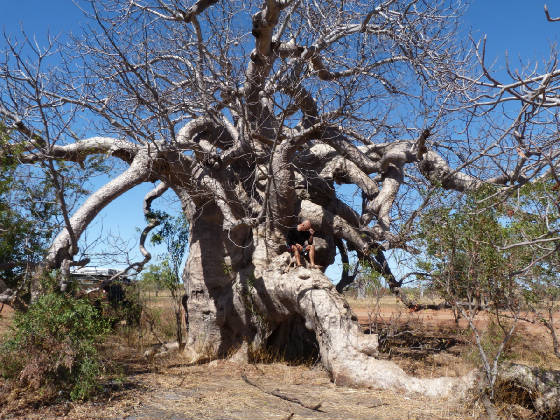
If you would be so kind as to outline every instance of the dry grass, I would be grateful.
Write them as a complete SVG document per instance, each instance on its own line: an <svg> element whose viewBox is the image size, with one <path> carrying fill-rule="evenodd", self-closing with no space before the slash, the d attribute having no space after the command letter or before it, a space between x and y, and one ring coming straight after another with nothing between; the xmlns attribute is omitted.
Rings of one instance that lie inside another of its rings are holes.
<svg viewBox="0 0 560 420"><path fill-rule="evenodd" d="M12 412L15 418L39 419L56 417L65 419L114 418L144 419L167 418L226 419L253 419L257 418L276 419L298 418L313 419L475 419L480 413L477 407L466 408L457 402L405 397L390 391L378 391L333 386L326 372L318 368L313 369L306 366L289 366L281 363L248 365L219 360L203 365L190 365L178 355L158 363L156 368L131 372L121 384L114 386L111 392L96 401L80 404L65 402L46 407L41 410ZM295 399L310 407L320 405L316 411L278 397L268 391ZM241 378L244 375L259 387L251 386Z"/></svg>
<svg viewBox="0 0 560 420"><path fill-rule="evenodd" d="M118 332L121 337L125 338L126 346L137 348L140 353L151 346L163 342L169 342L176 341L176 324L174 311L170 293L165 291L159 292L157 296L152 292L144 292L140 294L139 299L144 309L141 318L140 326L129 326L124 323L119 324ZM181 315L183 331L187 328L184 321L184 316Z"/></svg>
<svg viewBox="0 0 560 420"><path fill-rule="evenodd" d="M143 348L156 341L145 326L142 333L122 326L121 334L110 337L104 345L105 356L112 363L104 381L105 390L96 400L81 404L62 401L42 408L36 400L14 395L10 403L0 408L0 417L40 419L53 418L127 418L131 419L174 418L233 419L271 418L344 419L479 419L483 411L478 405L406 396L389 391L345 388L333 385L327 373L318 366L310 364L295 366L278 362L270 363L240 364L229 361L217 360L201 365L191 365L180 353L149 363L141 357ZM452 313L435 314L430 311L411 313L403 309L393 296L385 296L381 302L381 310L378 314L380 328L392 329L396 334L383 357L394 360L411 374L427 377L462 375L472 368L474 362L466 356L471 349L467 331L453 323ZM514 340L510 353L518 361L549 368L560 368L543 336L529 324L521 327L519 336L531 338ZM173 323L173 312L168 295L161 293L157 296L144 294L142 298L153 312L159 314L159 320L155 325L156 333L167 339L173 339L172 329L166 323ZM371 327L372 309L371 299L350 299L350 303L362 324ZM518 406L504 405L499 412L507 418L525 418L531 413ZM320 404L318 412L273 395L268 390L296 399L311 407ZM434 351L429 346L438 347L446 337L454 339L453 345ZM9 310L0 317L0 328L7 328L11 314ZM414 341L424 339L423 349L414 349ZM245 382L241 376L245 374L256 387Z"/></svg>
<svg viewBox="0 0 560 420"><path fill-rule="evenodd" d="M396 302L393 297L384 297L380 310L376 311L373 298L356 300L351 300L351 305L363 327L380 333L380 341L383 345L384 335L397 335L388 339L382 357L395 361L409 374L422 377L461 376L481 365L480 356L471 332L463 319L456 325L452 312L447 310L410 312ZM538 324L519 322L515 333L504 354L504 358L508 361L545 369L560 370L560 360L553 354L551 337L546 329ZM484 339L491 342L496 340L492 337L491 318L482 313L475 322L483 333ZM503 406L504 411L510 410L512 406Z"/></svg>
<svg viewBox="0 0 560 420"><path fill-rule="evenodd" d="M5 305L0 305L2 309L0 313L0 336L7 332L11 324L13 317L14 313L13 309L9 306Z"/></svg>

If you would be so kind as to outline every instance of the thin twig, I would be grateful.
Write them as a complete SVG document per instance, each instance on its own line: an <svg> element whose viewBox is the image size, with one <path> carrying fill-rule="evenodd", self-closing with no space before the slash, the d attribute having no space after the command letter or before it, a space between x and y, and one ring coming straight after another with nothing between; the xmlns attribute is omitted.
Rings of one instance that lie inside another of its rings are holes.
<svg viewBox="0 0 560 420"><path fill-rule="evenodd" d="M279 392L280 391L270 391L249 380L246 375L242 372L241 376L244 381L248 384L258 389L262 392L279 398L299 405L310 410L320 412L326 412L320 409L322 402L312 406L306 404L302 402L298 399L294 397L289 396Z"/></svg>

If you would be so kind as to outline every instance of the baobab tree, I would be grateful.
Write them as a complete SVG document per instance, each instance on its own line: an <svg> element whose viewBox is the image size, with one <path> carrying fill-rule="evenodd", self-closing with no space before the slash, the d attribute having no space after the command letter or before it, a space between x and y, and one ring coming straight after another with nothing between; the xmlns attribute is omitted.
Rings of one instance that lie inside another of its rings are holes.
<svg viewBox="0 0 560 420"><path fill-rule="evenodd" d="M518 122L495 140L486 132L475 141L463 122L462 136L449 135L459 125L453 114L483 119L492 106L511 99L524 106L556 83L557 73L532 77L522 84L501 85L474 71L476 55L462 46L455 31L463 4L453 0L319 1L283 0L217 2L213 0L104 0L83 5L93 24L71 46L52 43L45 48L11 42L1 69L2 93L0 113L12 137L2 152L25 164L39 164L56 174L58 161L82 164L89 155L102 155L123 161L127 169L90 195L72 215L64 209L64 194L58 194L66 224L49 249L41 269L62 268L63 273L77 263L80 238L96 215L117 197L143 182L157 183L144 202L149 223L140 240L145 259L130 268L140 269L150 257L143 242L154 224L150 203L168 189L177 195L190 226L189 252L184 274L189 325L187 349L193 358L218 357L266 346L300 356L316 350L336 383L396 388L439 396L472 386L475 377L427 379L411 378L393 363L376 359L377 337L363 335L350 308L331 282L318 270L291 267L285 240L288 229L305 217L319 234L316 243L318 265L332 265L337 248L345 262L351 250L387 277L393 291L400 295L400 283L391 272L384 253L392 249L411 251L409 240L415 220L429 197L430 185L463 192L488 182L512 186L555 166L556 156L544 150L523 149L524 158L511 147L513 129L523 138ZM361 209L350 205L342 198L337 184L350 184L361 198ZM352 280L352 275L344 268L339 289ZM522 110L523 122L530 124L536 119Z"/></svg>

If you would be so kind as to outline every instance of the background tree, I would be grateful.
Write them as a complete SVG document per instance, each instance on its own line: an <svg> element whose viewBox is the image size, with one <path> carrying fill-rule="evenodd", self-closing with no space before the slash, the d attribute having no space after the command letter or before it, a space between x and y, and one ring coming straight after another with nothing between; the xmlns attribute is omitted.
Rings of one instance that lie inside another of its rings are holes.
<svg viewBox="0 0 560 420"><path fill-rule="evenodd" d="M508 228L500 224L500 215L495 208L482 200L488 195L484 189L476 194L461 197L453 207L436 207L422 217L422 228L419 234L419 245L426 248L426 258L420 259L418 266L427 273L419 278L428 280L428 286L452 306L455 312L467 320L481 359L490 398L494 398L494 388L498 375L499 364L508 343L514 332L521 311L520 291L515 273L524 262L516 258L515 253L500 250L496 245L506 242L509 238ZM483 329L475 324L476 316L483 310L488 311L501 329L502 339L495 348L488 349L483 342Z"/></svg>
<svg viewBox="0 0 560 420"><path fill-rule="evenodd" d="M19 156L24 150L12 147L10 138L13 134L0 124L0 147L11 149L10 155L0 155L0 278L6 282L7 290L0 290L0 300L5 303L13 302L21 309L28 303L31 292L33 275L44 258L51 242L56 234L64 224L64 212L61 208L59 198L63 194L66 213L70 212L83 196L89 192L83 187L87 179L108 169L95 157L87 158L83 169L78 173L73 166L61 161L49 166L27 167L19 165Z"/></svg>
<svg viewBox="0 0 560 420"><path fill-rule="evenodd" d="M558 182L553 176L539 182L525 185L501 204L503 219L507 221L510 233L509 241L501 246L504 251L515 255L518 262L514 273L518 280L519 294L528 313L523 317L525 321L541 324L549 331L555 355L560 358L560 346L557 331L554 321L554 316L560 309L560 279L558 267L558 258L560 250L560 201L558 197Z"/></svg>
<svg viewBox="0 0 560 420"><path fill-rule="evenodd" d="M451 306L456 312L467 320L477 346L485 373L489 396L493 398L501 361L519 320L542 323L550 333L555 354L558 354L558 340L554 326L553 314L558 311L559 282L556 267L559 246L558 199L553 193L557 184L552 178L548 178L541 181L524 185L512 191L501 191L493 187L484 187L475 192L457 197L446 206L436 205L422 216L417 245L425 251L418 261L418 267L424 274L417 274L417 278L424 282ZM500 330L499 339L495 346L485 346L483 336L485 327L477 326L475 319L484 311Z"/></svg>
<svg viewBox="0 0 560 420"><path fill-rule="evenodd" d="M308 331L324 365L337 383L395 388L441 396L473 385L474 378L412 379L394 364L375 359L376 336L364 336L346 302L319 271L290 270L284 235L300 216L309 219L323 237L316 242L318 264L331 265L337 246L344 259L350 249L382 273L394 293L407 301L383 254L390 249L414 250L409 243L418 217L436 187L465 192L487 183L514 187L558 166L556 114L558 75L552 58L551 71L539 75L513 74L512 84L496 81L485 66L483 44L477 51L482 70L474 71L473 54L463 46L455 33L462 4L455 1L388 0L374 5L367 1L239 1L105 0L86 3L93 24L72 47L62 49L58 67L47 67L47 60L57 48L52 42L43 49L11 43L1 67L0 114L15 134L2 154L10 156L21 149L20 164L62 161L82 163L90 155L111 156L124 162L128 168L90 195L72 215L65 210L62 189L57 189L65 224L43 260L43 269L70 267L79 251L78 240L95 217L109 202L142 182L159 182L151 197L169 187L177 196L190 226L189 253L183 276L187 291L190 329L187 346L192 357L223 356L248 346L277 346L283 354L301 331ZM353 184L362 199L358 211L344 201L335 184ZM513 111L496 116L493 111L504 100ZM455 136L457 124L467 120L463 135ZM83 117L89 120L87 131L78 123ZM25 47L32 50L34 60L27 59Z"/></svg>
<svg viewBox="0 0 560 420"><path fill-rule="evenodd" d="M55 201L51 183L36 171L18 167L17 150L15 156L2 157L0 161L0 276L8 290L0 290L3 303L9 302L19 308L24 308L26 300L29 296L30 279L36 267L42 260L55 232L58 231ZM3 147L9 144L9 133L5 126L0 125L0 145Z"/></svg>
<svg viewBox="0 0 560 420"><path fill-rule="evenodd" d="M143 273L142 278L144 282L154 285L156 289L169 291L171 295L174 309L176 324L176 338L181 349L184 346L182 321L183 299L185 292L180 273L180 269L185 257L185 252L188 242L189 227L188 224L182 215L175 218L161 212L156 216L162 222L161 227L151 236L151 243L158 244L164 243L166 247L166 252L161 255L161 263L148 266L147 271Z"/></svg>

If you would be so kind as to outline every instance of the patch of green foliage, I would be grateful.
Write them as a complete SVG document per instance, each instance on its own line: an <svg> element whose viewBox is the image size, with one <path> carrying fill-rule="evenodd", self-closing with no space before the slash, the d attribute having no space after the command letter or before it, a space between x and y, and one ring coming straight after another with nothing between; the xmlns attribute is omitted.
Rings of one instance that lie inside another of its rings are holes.
<svg viewBox="0 0 560 420"><path fill-rule="evenodd" d="M515 333L515 327L520 316L539 322L546 326L554 340L556 334L552 314L557 312L560 281L558 257L560 250L560 209L557 192L560 186L555 179L549 178L525 185L517 189L499 189L489 186L447 200L442 197L434 207L424 213L421 219L416 244L418 248L424 251L417 261L417 267L421 273L415 277L427 285L454 308L455 312L468 320L488 381L489 393L492 399L499 365L508 355L508 351ZM483 309L494 319L486 331L474 323L475 316Z"/></svg>
<svg viewBox="0 0 560 420"><path fill-rule="evenodd" d="M425 253L416 266L428 275L419 279L428 281L431 288L435 290L450 303L456 300L477 300L483 298L502 308L518 302L522 294L524 302L536 304L547 295L557 295L560 290L557 259L560 241L554 241L560 231L560 217L554 188L556 184L552 179L532 184L527 184L512 194L504 196L487 187L463 197L450 205L440 205L425 213L421 220L417 244Z"/></svg>
<svg viewBox="0 0 560 420"><path fill-rule="evenodd" d="M189 231L189 225L183 214L173 217L166 213L157 211L152 213L151 217L156 217L160 222L159 228L152 236L150 240L151 244L164 244L166 248L166 252L163 256L163 260L166 260L168 268L176 278L177 283L179 280L179 272L181 264L185 256L186 247L188 243Z"/></svg>
<svg viewBox="0 0 560 420"><path fill-rule="evenodd" d="M171 267L168 259L164 259L160 264L150 264L142 276L142 281L145 285L153 288L157 290L167 290L173 293L181 289L182 285L179 278L177 276L173 271Z"/></svg>
<svg viewBox="0 0 560 420"><path fill-rule="evenodd" d="M499 214L493 206L479 205L477 195L466 196L455 206L443 206L432 209L423 216L420 226L420 235L426 251L426 258L417 264L420 269L431 274L431 287L449 303L459 300L475 301L484 296L499 304L502 299L501 293L510 289L512 278L509 274L511 266L511 255L500 250L496 246L504 243L508 234L507 228L501 224Z"/></svg>
<svg viewBox="0 0 560 420"><path fill-rule="evenodd" d="M47 199L38 200L36 194L41 188L27 188L17 174L16 156L21 151L13 150L11 155L0 155L0 227L0 276L10 287L14 287L21 276L26 262L34 262L34 256L43 250L43 238L48 239L52 233L34 226L32 219L26 215L33 214L43 219L51 209ZM8 147L8 137L7 130L0 124L0 148L4 149ZM28 193L24 200L21 193L27 191Z"/></svg>
<svg viewBox="0 0 560 420"><path fill-rule="evenodd" d="M157 218L160 222L160 227L151 237L150 242L157 245L164 244L166 251L160 255L160 263L149 265L147 271L143 273L142 280L145 286L150 286L157 290L168 290L174 296L180 293L183 287L180 276L180 268L185 255L185 251L188 243L189 227L188 223L182 214L175 218L164 212L152 212L151 217Z"/></svg>
<svg viewBox="0 0 560 420"><path fill-rule="evenodd" d="M38 165L20 165L20 156L25 153L25 149L12 138L18 134L11 132L0 122L0 278L5 281L10 288L21 288L22 282L30 276L36 266L42 259L46 250L62 224L60 209L53 177L53 173ZM84 157L82 164L85 170L77 169L78 164L59 161L53 161L59 184L63 186L67 202L78 202L79 198L89 193L83 187L84 181L97 174L110 171L103 156Z"/></svg>
<svg viewBox="0 0 560 420"><path fill-rule="evenodd" d="M173 217L166 213L157 211L151 213L146 219L157 218L160 223L160 227L152 236L150 240L152 244L164 244L167 251L160 255L160 263L149 266L147 272L143 273L142 281L143 285L157 290L168 290L171 294L175 318L176 339L181 346L183 342L182 319L182 299L184 294L184 290L180 275L180 268L185 257L185 252L187 247L189 234L189 225L183 214Z"/></svg>
<svg viewBox="0 0 560 420"><path fill-rule="evenodd" d="M30 305L28 311L16 314L13 327L0 345L0 374L25 388L38 391L63 390L74 400L85 400L92 396L99 388L98 378L102 372L102 364L96 345L110 329L110 320L102 316L97 308L86 299L79 299L59 293L49 292L40 297L36 302Z"/></svg>

